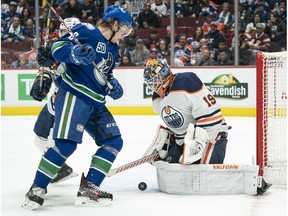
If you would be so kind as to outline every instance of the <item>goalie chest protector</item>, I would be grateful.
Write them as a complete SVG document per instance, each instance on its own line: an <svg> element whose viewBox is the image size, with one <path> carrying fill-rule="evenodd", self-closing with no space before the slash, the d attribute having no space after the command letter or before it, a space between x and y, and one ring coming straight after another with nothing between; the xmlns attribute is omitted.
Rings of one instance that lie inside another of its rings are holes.
<svg viewBox="0 0 288 216"><path fill-rule="evenodd" d="M182 134L186 133L189 123L205 128L208 133L212 141L220 131L223 131L222 124L224 120L220 108L211 93L198 77L193 72L177 73L169 94L162 99L155 92L153 95L153 109L162 119L170 130L177 134Z"/></svg>

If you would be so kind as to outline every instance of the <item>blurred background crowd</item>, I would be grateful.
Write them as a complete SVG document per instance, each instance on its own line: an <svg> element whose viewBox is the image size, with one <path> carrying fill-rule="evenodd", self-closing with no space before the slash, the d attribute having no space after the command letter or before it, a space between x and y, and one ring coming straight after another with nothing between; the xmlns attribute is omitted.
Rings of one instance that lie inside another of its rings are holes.
<svg viewBox="0 0 288 216"><path fill-rule="evenodd" d="M123 0L115 1L109 0L107 5L120 4L131 13L135 24L130 35L119 42L119 53L116 65L122 66L143 66L149 58L163 58L170 64L170 55L172 48L176 66L225 66L234 65L234 50L238 45L239 53L239 65L255 65L255 57L257 52L279 52L287 50L287 0L175 0L174 7L175 16L174 21L175 43L171 46L170 0L153 0L149 1L137 0ZM35 1L29 0L1 0L1 68L38 68L36 57ZM102 17L104 9L104 0L54 0L53 6L62 18L77 17L83 22L90 23L96 25L98 20ZM40 3L39 20L39 34L42 39L45 38L48 13L49 8ZM48 45L59 38L58 30L60 23L53 13L49 28ZM234 9L234 3L238 3L238 22L239 36L237 45L235 43L234 30L235 24Z"/></svg>

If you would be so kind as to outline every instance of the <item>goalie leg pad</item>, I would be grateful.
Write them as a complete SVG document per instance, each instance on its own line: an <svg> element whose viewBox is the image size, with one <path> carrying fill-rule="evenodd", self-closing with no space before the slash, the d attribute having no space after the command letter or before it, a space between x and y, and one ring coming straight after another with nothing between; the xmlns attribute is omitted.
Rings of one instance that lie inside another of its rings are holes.
<svg viewBox="0 0 288 216"><path fill-rule="evenodd" d="M172 194L193 195L211 195L242 194L255 195L257 192L259 166L254 165L236 164L220 164L208 165L204 164L190 165L188 166L180 164L172 164L162 161L157 161L153 164L157 169L157 180L160 191ZM174 183L178 181L178 185Z"/></svg>
<svg viewBox="0 0 288 216"><path fill-rule="evenodd" d="M160 152L159 153L160 158L164 159L165 158L167 157L168 152L171 140L171 132L166 128L162 126L159 126L157 130L153 140L151 144L146 151L143 156L143 157L148 156L152 154L156 151Z"/></svg>

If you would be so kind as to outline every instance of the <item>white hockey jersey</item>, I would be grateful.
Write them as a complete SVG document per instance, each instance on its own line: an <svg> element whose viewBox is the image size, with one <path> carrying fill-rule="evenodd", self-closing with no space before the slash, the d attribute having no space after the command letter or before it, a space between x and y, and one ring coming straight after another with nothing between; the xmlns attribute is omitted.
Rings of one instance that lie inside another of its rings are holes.
<svg viewBox="0 0 288 216"><path fill-rule="evenodd" d="M159 115L170 130L176 134L181 135L186 133L189 123L191 123L206 130L209 134L210 140L213 144L219 132L228 131L228 127L222 115L220 108L212 94L197 76L193 72L177 73L175 79L171 87L169 94L162 99L158 94L154 92L152 100L153 100L152 106L154 111Z"/></svg>

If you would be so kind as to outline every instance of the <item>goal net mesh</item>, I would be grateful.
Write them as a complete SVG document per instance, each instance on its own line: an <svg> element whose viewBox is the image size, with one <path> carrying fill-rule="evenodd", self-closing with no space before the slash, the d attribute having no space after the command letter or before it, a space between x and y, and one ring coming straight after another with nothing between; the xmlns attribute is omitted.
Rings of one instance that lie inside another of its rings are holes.
<svg viewBox="0 0 288 216"><path fill-rule="evenodd" d="M280 52L278 53L258 53L257 58L257 163L260 167L260 171L259 174L263 177L266 182L276 185L287 185L287 175L286 177L287 169L287 52Z"/></svg>

